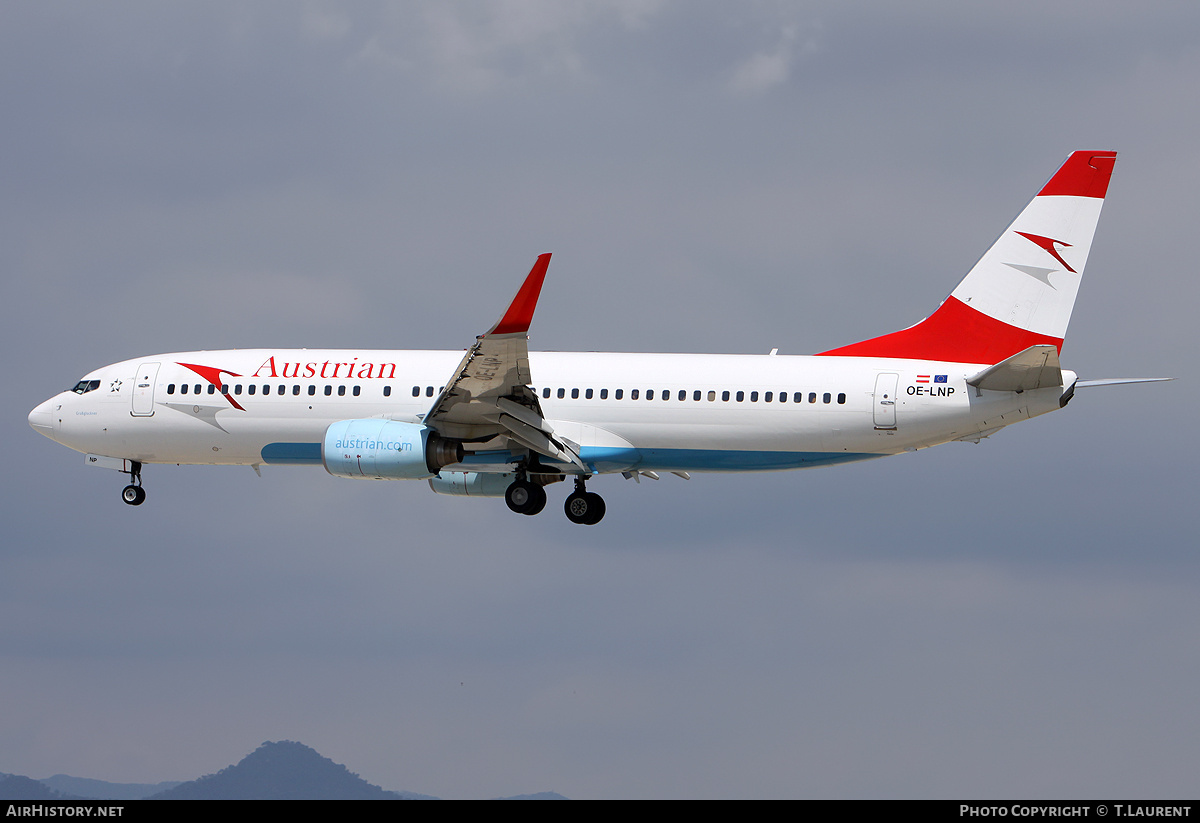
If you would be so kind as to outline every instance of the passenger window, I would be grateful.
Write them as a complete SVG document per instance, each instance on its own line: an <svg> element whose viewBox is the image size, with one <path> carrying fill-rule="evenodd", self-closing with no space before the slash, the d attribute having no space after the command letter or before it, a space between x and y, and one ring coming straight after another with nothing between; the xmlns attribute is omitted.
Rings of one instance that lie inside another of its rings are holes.
<svg viewBox="0 0 1200 823"><path fill-rule="evenodd" d="M550 398L551 394L551 390L548 386L542 390L542 396L546 399Z"/></svg>
<svg viewBox="0 0 1200 823"><path fill-rule="evenodd" d="M360 386L357 385L353 387L353 395L357 397L358 396L360 396Z"/></svg>
<svg viewBox="0 0 1200 823"><path fill-rule="evenodd" d="M562 400L566 396L564 387L557 390L557 398Z"/></svg>
<svg viewBox="0 0 1200 823"><path fill-rule="evenodd" d="M301 388L298 384L297 384L293 386L293 395L297 396L300 394Z"/></svg>
<svg viewBox="0 0 1200 823"><path fill-rule="evenodd" d="M803 403L803 392L795 392L793 396L793 402L798 403Z"/></svg>
<svg viewBox="0 0 1200 823"><path fill-rule="evenodd" d="M716 392L713 390L709 390L707 397L708 401L712 402L716 400Z"/></svg>
<svg viewBox="0 0 1200 823"><path fill-rule="evenodd" d="M608 399L608 390L609 389L605 388L600 390L600 399Z"/></svg>
<svg viewBox="0 0 1200 823"><path fill-rule="evenodd" d="M175 392L175 384L171 383L173 384L168 384L167 389L167 394L172 396ZM85 393L80 391L79 394Z"/></svg>
<svg viewBox="0 0 1200 823"><path fill-rule="evenodd" d="M737 391L736 398L737 402L743 402L745 397L744 391Z"/></svg>
<svg viewBox="0 0 1200 823"><path fill-rule="evenodd" d="M383 397L390 397L391 391L391 386L385 386L383 389Z"/></svg>
<svg viewBox="0 0 1200 823"><path fill-rule="evenodd" d="M753 391L750 396L751 402L758 402L759 392Z"/></svg>
<svg viewBox="0 0 1200 823"><path fill-rule="evenodd" d="M823 403L828 404L831 402L831 393L825 392L822 398Z"/></svg>
<svg viewBox="0 0 1200 823"><path fill-rule="evenodd" d="M281 384L282 385L278 385L277 392L278 396L282 396L286 394L286 386Z"/></svg>
<svg viewBox="0 0 1200 823"><path fill-rule="evenodd" d="M846 393L838 393L837 400L838 404L846 404Z"/></svg>
<svg viewBox="0 0 1200 823"><path fill-rule="evenodd" d="M234 389L234 395L241 395L242 391L242 384L235 384Z"/></svg>
<svg viewBox="0 0 1200 823"><path fill-rule="evenodd" d="M209 384L207 388L207 393L211 395L215 393L217 387L213 384Z"/></svg>
<svg viewBox="0 0 1200 823"><path fill-rule="evenodd" d="M617 389L614 393L614 397L617 401L623 399L623 389Z"/></svg>
<svg viewBox="0 0 1200 823"><path fill-rule="evenodd" d="M327 384L324 388L324 396L332 396L332 386Z"/></svg>
<svg viewBox="0 0 1200 823"><path fill-rule="evenodd" d="M308 396L312 396L316 394L316 386L311 384L310 384L308 388Z"/></svg>
<svg viewBox="0 0 1200 823"><path fill-rule="evenodd" d="M729 401L730 397L730 391L726 390L722 392L722 400L726 402Z"/></svg>
<svg viewBox="0 0 1200 823"><path fill-rule="evenodd" d="M585 391L585 399L593 399L593 389L589 388Z"/></svg>
<svg viewBox="0 0 1200 823"><path fill-rule="evenodd" d="M631 400L635 400L639 399L639 389L633 389L630 393Z"/></svg>
<svg viewBox="0 0 1200 823"><path fill-rule="evenodd" d="M426 396L429 397L433 397L434 392L432 386L428 386L426 389Z"/></svg>
<svg viewBox="0 0 1200 823"><path fill-rule="evenodd" d="M412 390L412 397L420 397L420 386L414 386Z"/></svg>
<svg viewBox="0 0 1200 823"><path fill-rule="evenodd" d="M228 395L230 391L230 388L228 384L222 384L221 389L221 393L224 395Z"/></svg>
<svg viewBox="0 0 1200 823"><path fill-rule="evenodd" d="M345 385L339 385L337 389L337 393L339 397L345 396L345 392L346 388Z"/></svg>
<svg viewBox="0 0 1200 823"><path fill-rule="evenodd" d="M766 392L764 395L764 402L771 403L773 396L773 392Z"/></svg>
<svg viewBox="0 0 1200 823"><path fill-rule="evenodd" d="M808 402L811 404L816 402L817 395L814 391L809 394L809 398Z"/></svg>
<svg viewBox="0 0 1200 823"><path fill-rule="evenodd" d="M247 388L247 393L250 395L254 395L256 392L256 388L257 388L255 384L249 384ZM185 388L187 387L182 387Z"/></svg>
<svg viewBox="0 0 1200 823"><path fill-rule="evenodd" d="M579 399L579 389L574 387L571 391L571 395L572 399Z"/></svg>
<svg viewBox="0 0 1200 823"><path fill-rule="evenodd" d="M701 401L701 390L695 390L693 394L693 401Z"/></svg>

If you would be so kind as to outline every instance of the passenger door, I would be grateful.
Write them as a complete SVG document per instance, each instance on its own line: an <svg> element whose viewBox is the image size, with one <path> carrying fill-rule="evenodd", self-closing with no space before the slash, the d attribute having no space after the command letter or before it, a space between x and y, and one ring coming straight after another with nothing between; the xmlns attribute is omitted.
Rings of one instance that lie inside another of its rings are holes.
<svg viewBox="0 0 1200 823"><path fill-rule="evenodd" d="M874 427L878 430L893 430L897 429L896 406L896 397L898 381L898 373L880 373L877 377L874 393Z"/></svg>
<svg viewBox="0 0 1200 823"><path fill-rule="evenodd" d="M132 415L146 417L154 415L154 393L157 376L160 366L159 362L150 362L139 365L135 377L132 398Z"/></svg>

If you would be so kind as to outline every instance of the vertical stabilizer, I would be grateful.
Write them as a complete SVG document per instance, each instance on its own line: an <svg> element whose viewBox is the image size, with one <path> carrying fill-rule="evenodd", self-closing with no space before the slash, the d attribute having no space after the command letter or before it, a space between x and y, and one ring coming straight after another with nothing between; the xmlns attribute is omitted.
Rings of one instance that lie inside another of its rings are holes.
<svg viewBox="0 0 1200 823"><path fill-rule="evenodd" d="M1060 351L1116 158L1116 152L1075 151L934 313L917 325L894 333L824 352L824 355L906 358L941 361L995 364L1034 345L1051 345Z"/></svg>

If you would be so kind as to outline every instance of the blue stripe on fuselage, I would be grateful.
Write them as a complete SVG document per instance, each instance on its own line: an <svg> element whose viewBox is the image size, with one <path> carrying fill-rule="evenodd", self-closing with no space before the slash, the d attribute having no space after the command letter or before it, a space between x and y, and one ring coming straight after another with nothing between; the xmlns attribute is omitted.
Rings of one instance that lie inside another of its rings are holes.
<svg viewBox="0 0 1200 823"><path fill-rule="evenodd" d="M640 449L597 447L583 447L580 455L585 464L601 473L634 469L669 471L767 471L815 467L871 459L882 455L869 453L686 449ZM321 443L272 443L263 447L261 453L264 463L290 465L322 465ZM493 452L477 455L468 455L462 465L477 463L498 464L515 462L518 458L508 452Z"/></svg>
<svg viewBox="0 0 1200 823"><path fill-rule="evenodd" d="M261 453L264 463L271 464L296 465L322 465L322 443L270 443L263 447Z"/></svg>
<svg viewBox="0 0 1200 823"><path fill-rule="evenodd" d="M583 447L580 456L584 462L602 472L635 468L647 470L676 471L768 471L815 467L875 458L883 455L870 453L684 449L635 449Z"/></svg>

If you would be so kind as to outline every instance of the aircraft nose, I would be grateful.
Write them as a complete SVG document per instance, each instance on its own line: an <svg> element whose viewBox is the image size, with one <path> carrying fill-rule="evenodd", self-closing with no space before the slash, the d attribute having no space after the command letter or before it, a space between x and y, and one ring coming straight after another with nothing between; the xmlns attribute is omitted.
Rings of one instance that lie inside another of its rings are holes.
<svg viewBox="0 0 1200 823"><path fill-rule="evenodd" d="M31 411L28 416L28 422L34 430L46 436L51 437L56 427L55 425L57 418L55 417L56 405L53 398L40 404Z"/></svg>

